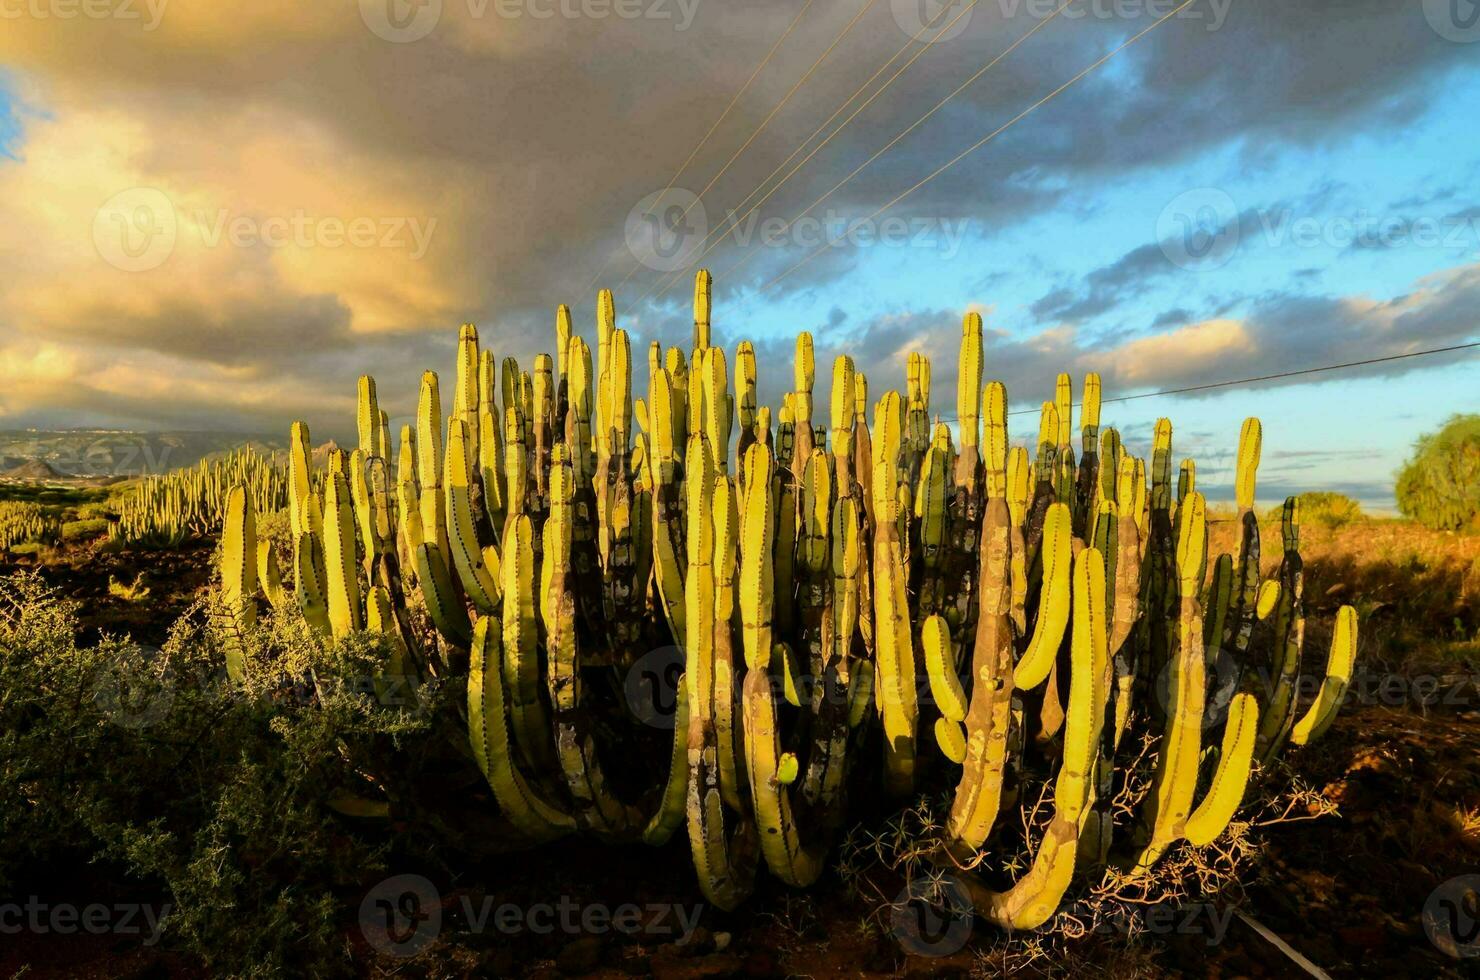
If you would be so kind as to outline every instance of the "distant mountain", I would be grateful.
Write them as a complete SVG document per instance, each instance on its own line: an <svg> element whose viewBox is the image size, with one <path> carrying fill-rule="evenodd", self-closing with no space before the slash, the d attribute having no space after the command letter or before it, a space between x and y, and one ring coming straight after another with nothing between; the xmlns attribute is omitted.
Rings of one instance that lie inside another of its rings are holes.
<svg viewBox="0 0 1480 980"><path fill-rule="evenodd" d="M64 476L43 460L37 459L27 459L13 466L9 466L0 473L5 479L30 482L43 482L62 478Z"/></svg>
<svg viewBox="0 0 1480 980"><path fill-rule="evenodd" d="M0 430L0 471L9 478L35 480L78 478L121 478L157 474L196 464L201 460L249 444L263 453L287 448L285 439L244 433L179 431L149 432L99 429L29 430ZM30 475L16 475L21 468Z"/></svg>

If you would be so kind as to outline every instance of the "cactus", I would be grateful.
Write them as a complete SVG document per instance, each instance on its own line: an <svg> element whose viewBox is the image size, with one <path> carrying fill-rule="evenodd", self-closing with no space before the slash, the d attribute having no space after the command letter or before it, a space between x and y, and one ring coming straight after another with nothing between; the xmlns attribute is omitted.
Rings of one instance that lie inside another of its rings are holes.
<svg viewBox="0 0 1480 980"><path fill-rule="evenodd" d="M1101 421L1101 379L1087 375L1076 407L1072 378L1059 374L1030 449L1009 445L1007 387L984 379L983 322L974 312L962 320L956 405L960 432L929 420L931 361L916 352L905 359L906 390L875 392L848 354L834 356L825 419L814 420L815 343L798 336L788 392L776 408L757 404L757 350L741 341L731 362L712 336L712 279L695 277L692 347L647 347L647 389L634 405L631 342L607 290L598 295L595 352L559 307L553 355L537 354L529 372L480 348L473 324L460 329L450 414L443 415L437 374L422 374L416 419L393 450L373 377L358 380L356 450L315 459L306 423L294 423L285 459L240 454L141 486L118 534L171 537L222 527L221 598L240 637L255 629L260 594L276 617L300 617L327 648L364 629L381 637L387 675L433 674L466 683L467 749L508 826L530 844L574 833L661 844L682 826L707 900L730 910L750 894L761 862L785 884L802 888L820 876L854 784L899 795L954 782L936 859L951 869L974 866L1003 824L1024 824L1033 856L1014 884L998 891L961 871L978 913L1005 929L1035 929L1052 917L1077 874L1092 883L1108 864L1143 875L1173 846L1208 846L1226 832L1260 766L1329 729L1352 675L1359 637L1356 611L1342 607L1314 701L1299 703L1304 621L1297 499L1284 507L1284 553L1275 577L1261 580L1254 496L1262 428L1249 418L1239 437L1237 550L1211 557L1195 460L1173 469L1171 421L1157 421L1148 465ZM675 731L658 735L611 690L648 652L676 644L683 653L673 696ZM1139 820L1110 805L1124 776L1126 738L1160 732ZM295 557L286 571L253 535L254 518L287 509ZM1052 785L1052 818L1044 825L1019 811L1024 780ZM244 643L226 651L234 678L245 671Z"/></svg>

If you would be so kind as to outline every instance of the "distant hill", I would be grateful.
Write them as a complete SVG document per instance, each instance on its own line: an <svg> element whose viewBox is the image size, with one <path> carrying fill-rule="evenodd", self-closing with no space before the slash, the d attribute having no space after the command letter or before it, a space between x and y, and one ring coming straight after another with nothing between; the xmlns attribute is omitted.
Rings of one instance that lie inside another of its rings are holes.
<svg viewBox="0 0 1480 980"><path fill-rule="evenodd" d="M32 482L44 482L65 477L45 461L38 459L28 459L5 469L0 475L7 479Z"/></svg>
<svg viewBox="0 0 1480 980"><path fill-rule="evenodd" d="M149 432L97 429L75 429L55 430L28 429L24 430L0 430L0 474L15 480L42 481L50 479L116 479L165 473L249 444L264 454L286 448L285 439L246 433L177 431Z"/></svg>

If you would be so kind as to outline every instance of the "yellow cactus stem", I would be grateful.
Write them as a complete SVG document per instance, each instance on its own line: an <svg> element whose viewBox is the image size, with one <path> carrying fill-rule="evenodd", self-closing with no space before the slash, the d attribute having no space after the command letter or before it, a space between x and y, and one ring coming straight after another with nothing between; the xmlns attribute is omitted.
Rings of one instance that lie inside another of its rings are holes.
<svg viewBox="0 0 1480 980"><path fill-rule="evenodd" d="M233 683L243 683L246 675L244 635L255 626L257 615L256 603L257 579L255 517L245 486L233 485L227 496L226 512L221 541L222 601L235 629L225 655L228 675Z"/></svg>
<svg viewBox="0 0 1480 980"><path fill-rule="evenodd" d="M324 506L324 546L329 620L334 637L340 638L363 628L363 617L357 569L355 520L346 478L343 473L335 473L328 482Z"/></svg>
<svg viewBox="0 0 1480 980"><path fill-rule="evenodd" d="M680 643L687 642L684 584L686 576L686 557L682 524L681 490L676 481L677 459L674 440L677 409L669 373L663 369L650 380L650 396L653 415L652 462L650 467L653 475L653 541L652 548L654 575L659 601L675 640ZM745 586L742 571L742 591Z"/></svg>
<svg viewBox="0 0 1480 980"><path fill-rule="evenodd" d="M1193 846L1206 846L1219 837L1232 819L1245 794L1258 730L1258 705L1253 693L1242 692L1235 694L1229 706L1219 759L1207 795L1188 818L1184 836Z"/></svg>
<svg viewBox="0 0 1480 980"><path fill-rule="evenodd" d="M1254 506L1257 472L1262 446L1262 426L1258 418L1250 417L1244 421L1240 435L1236 473L1236 502L1240 511L1249 510Z"/></svg>
<svg viewBox="0 0 1480 980"><path fill-rule="evenodd" d="M550 512L543 529L543 560L540 585L540 612L545 631L548 660L548 683L556 728L555 749L573 804L573 815L580 826L607 837L622 836L643 821L638 812L617 799L608 788L589 725L583 724L582 691L571 564L573 478L568 446L559 443L552 453L550 480Z"/></svg>
<svg viewBox="0 0 1480 980"><path fill-rule="evenodd" d="M734 710L737 699L733 636L736 618L735 587L739 523L737 497L734 481L716 471L712 505L714 602L714 635L712 669L715 726L719 739L722 796L731 808L741 812L746 806L741 785L743 778L737 765L736 737L738 724Z"/></svg>
<svg viewBox="0 0 1480 980"><path fill-rule="evenodd" d="M1185 503L1176 548L1176 568L1179 591L1176 645L1168 664L1169 675L1166 690L1166 724L1151 792L1142 808L1149 839L1130 867L1133 874L1145 873L1171 845L1184 837L1198 780L1205 697L1205 665L1198 576L1206 551L1205 501L1200 493L1192 492Z"/></svg>
<svg viewBox="0 0 1480 980"><path fill-rule="evenodd" d="M1276 607L1281 592L1279 580L1270 578L1262 583L1259 590L1256 611L1257 618L1262 621L1267 620Z"/></svg>
<svg viewBox="0 0 1480 980"><path fill-rule="evenodd" d="M855 396L855 371L853 359L845 354L834 358L830 402L831 446L838 497L846 496L852 491L853 475Z"/></svg>
<svg viewBox="0 0 1480 980"><path fill-rule="evenodd" d="M712 276L708 269L699 269L695 276L693 303L693 349L702 351L710 346L712 295Z"/></svg>
<svg viewBox="0 0 1480 980"><path fill-rule="evenodd" d="M1068 504L1056 503L1049 507L1044 524L1041 554L1042 581L1038 614L1031 639L1014 672L1014 686L1020 689L1034 689L1047 678L1062 641L1070 616L1071 571L1073 558L1072 547L1071 513Z"/></svg>
<svg viewBox="0 0 1480 980"><path fill-rule="evenodd" d="M381 415L378 405L374 378L368 374L360 376L358 384L357 415L357 426L360 452L367 458L385 455L386 451L380 440L380 419Z"/></svg>
<svg viewBox="0 0 1480 980"><path fill-rule="evenodd" d="M309 427L300 421L292 424L290 432L289 479L290 529L295 537L308 528L305 507L311 488L311 447Z"/></svg>
<svg viewBox="0 0 1480 980"><path fill-rule="evenodd" d="M739 443L736 458L743 458L750 444L758 438L757 372L755 350L751 341L741 341L737 347L735 358L735 400L738 414L739 430Z"/></svg>
<svg viewBox="0 0 1480 980"><path fill-rule="evenodd" d="M916 726L918 713L912 632L906 592L906 566L899 530L899 464L902 440L903 408L898 392L887 392L875 407L875 428L880 432L873 475L874 507L876 518L873 565L874 630L876 651L876 692L882 716L885 742L885 786L894 795L910 792L914 783Z"/></svg>
<svg viewBox="0 0 1480 980"><path fill-rule="evenodd" d="M951 762L958 765L963 763L966 757L967 747L965 733L960 722L944 717L938 717L935 721L933 727L936 743L942 754Z"/></svg>
<svg viewBox="0 0 1480 980"><path fill-rule="evenodd" d="M716 476L710 451L701 432L691 435L685 457L688 463L685 485L688 523L686 577L684 595L686 605L685 678L689 708L687 817L691 851L703 893L722 909L733 909L750 893L759 852L755 826L743 809L736 818L733 833L726 827L726 803L721 785L724 771L734 771L733 760L721 759L723 745L733 746L733 738L720 738L715 643L722 630L728 636L729 623L717 623L715 608L714 537L713 500Z"/></svg>
<svg viewBox="0 0 1480 980"><path fill-rule="evenodd" d="M460 329L455 368L455 382L453 415L463 421L467 430L467 439L463 448L469 455L467 463L470 470L476 466L475 454L478 444L479 374L479 354L478 334L475 324L465 322Z"/></svg>
<svg viewBox="0 0 1480 980"><path fill-rule="evenodd" d="M955 722L964 720L967 710L966 697L960 681L955 672L949 627L944 617L933 614L924 621L921 631L921 639L931 693L940 712L945 718Z"/></svg>
<svg viewBox="0 0 1480 980"><path fill-rule="evenodd" d="M1006 484L990 475L1003 465L1006 451L1005 397L996 381L987 389L987 458L989 495L983 521L978 578L980 593L971 664L973 684L965 722L966 752L947 827L948 848L958 861L969 861L990 833L1000 807L1007 754L1013 687L1013 640L1011 568L1015 529L1005 497L991 489ZM999 420L1002 428L1000 442L992 433ZM1021 547L1020 533L1015 539Z"/></svg>
<svg viewBox="0 0 1480 980"><path fill-rule="evenodd" d="M274 610L281 613L287 612L289 601L283 585L277 554L271 542L267 540L259 540L257 544L257 553L256 557L258 581L266 598Z"/></svg>
<svg viewBox="0 0 1480 980"><path fill-rule="evenodd" d="M1053 435L1055 447L1060 454L1071 447L1073 401L1072 380L1068 373L1060 373L1056 376L1054 407L1054 420L1056 424L1056 430Z"/></svg>
<svg viewBox="0 0 1480 980"><path fill-rule="evenodd" d="M1105 713L1110 680L1107 650L1104 559L1096 549L1084 548L1074 562L1072 587L1074 608L1069 695L1063 739L1063 756L1054 786L1054 813L1028 871L1005 893L988 890L968 876L964 879L978 913L1000 927L1017 930L1036 929L1053 916L1072 879L1080 834L1094 798L1093 768Z"/></svg>
<svg viewBox="0 0 1480 980"><path fill-rule="evenodd" d="M687 743L689 727L689 711L687 685L681 676L677 682L676 701L674 717L675 726L667 778L656 808L642 831L641 838L644 843L653 846L663 846L685 822L689 774Z"/></svg>
<svg viewBox="0 0 1480 980"><path fill-rule="evenodd" d="M452 415L448 421L446 492L447 496L446 510L449 521L449 542L454 566L468 598L482 615L498 612L499 587L483 557L483 549L480 545L474 523L471 474L468 465L467 442L469 435L464 421Z"/></svg>
<svg viewBox="0 0 1480 980"><path fill-rule="evenodd" d="M763 852L768 866L783 881L795 887L806 887L815 881L822 871L825 846L821 841L804 844L793 811L790 786L796 778L799 765L794 755L787 761L782 753L774 693L767 671L751 671L746 676L743 687L746 763Z"/></svg>
<svg viewBox="0 0 1480 980"><path fill-rule="evenodd" d="M570 365L569 360L569 348L574 332L570 309L566 304L558 304L556 311L555 327L556 339L556 368L559 380L563 382L568 382Z"/></svg>
<svg viewBox="0 0 1480 980"><path fill-rule="evenodd" d="M546 712L540 694L535 601L533 531L529 516L521 514L512 519L506 534L505 551L502 557L502 623L503 681L507 694L513 739L523 761L532 771L546 771L553 763Z"/></svg>
<svg viewBox="0 0 1480 980"><path fill-rule="evenodd" d="M758 442L749 448L743 461L743 495L741 505L740 579L739 590L743 651L746 664L750 671L764 670L771 654L773 629L774 568L772 559L775 534L775 500L772 476L773 462L769 448Z"/></svg>
<svg viewBox="0 0 1480 980"><path fill-rule="evenodd" d="M491 617L479 617L473 628L470 664L467 687L469 733L474 756L492 790L502 812L516 828L536 842L555 839L576 830L575 820L555 803L545 798L537 786L526 779L515 763L516 755L509 726L509 693L505 686L499 624Z"/></svg>
<svg viewBox="0 0 1480 980"><path fill-rule="evenodd" d="M812 336L805 331L797 336L795 348L792 401L794 429L793 455L788 462L794 474L800 479L801 471L810 457L814 442L812 426L813 404L813 390L815 378L815 368Z"/></svg>
<svg viewBox="0 0 1480 980"><path fill-rule="evenodd" d="M329 618L325 564L322 546L318 535L309 528L299 534L295 546L295 592L299 607L306 621L316 634L322 638L330 636L331 626Z"/></svg>
<svg viewBox="0 0 1480 980"><path fill-rule="evenodd" d="M1262 717L1256 754L1267 765L1279 753L1290 734L1294 719L1295 700L1303 648L1305 621L1303 597L1303 561L1298 550L1299 498L1292 496L1286 500L1283 512L1283 533L1286 549L1277 574L1280 590L1274 614L1274 647L1271 661L1273 685Z"/></svg>
<svg viewBox="0 0 1480 980"><path fill-rule="evenodd" d="M1335 622L1322 686L1316 698L1293 728L1290 738L1295 745L1304 745L1324 734L1335 719L1350 681L1356 657L1358 638L1358 621L1356 609L1348 604L1339 609Z"/></svg>

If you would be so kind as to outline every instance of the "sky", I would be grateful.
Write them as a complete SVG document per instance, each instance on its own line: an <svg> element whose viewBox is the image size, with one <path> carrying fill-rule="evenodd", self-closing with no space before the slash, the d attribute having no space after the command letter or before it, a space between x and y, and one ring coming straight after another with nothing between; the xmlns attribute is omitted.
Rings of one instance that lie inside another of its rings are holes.
<svg viewBox="0 0 1480 980"><path fill-rule="evenodd" d="M412 411L420 370L450 371L458 324L476 322L485 346L524 363L553 344L554 306L566 302L589 340L598 286L610 287L636 353L653 340L688 346L693 270L715 273L714 342L756 342L763 401L789 387L792 337L804 329L816 338L819 405L833 356L849 352L869 377L871 397L901 384L909 351L932 357L932 410L952 420L961 316L980 311L986 324L986 375L1007 383L1016 438L1030 437L1056 372L1100 372L1108 398L1396 355L1480 340L1480 133L1473 120L1480 75L1480 21L1468 0L1190 0L1114 0L348 0L223 4L215 0L0 0L0 428L90 426L280 432L299 417L323 435L352 433L355 377L369 371L394 418ZM1352 493L1374 510L1390 510L1393 477L1415 439L1455 412L1480 410L1480 362L1474 349L1274 382L1105 404L1104 419L1143 452L1157 417L1173 419L1175 452L1195 458L1210 500L1231 498L1230 460L1244 416L1264 419L1261 501L1316 488Z"/></svg>

